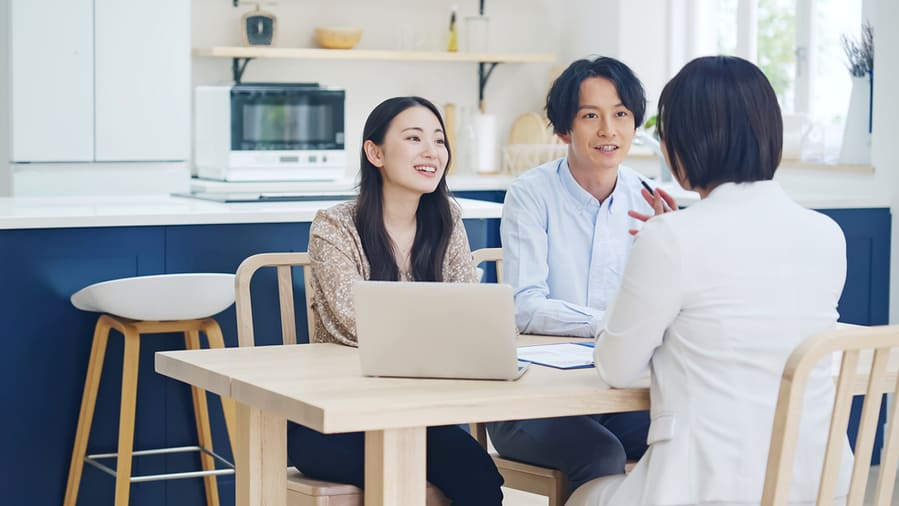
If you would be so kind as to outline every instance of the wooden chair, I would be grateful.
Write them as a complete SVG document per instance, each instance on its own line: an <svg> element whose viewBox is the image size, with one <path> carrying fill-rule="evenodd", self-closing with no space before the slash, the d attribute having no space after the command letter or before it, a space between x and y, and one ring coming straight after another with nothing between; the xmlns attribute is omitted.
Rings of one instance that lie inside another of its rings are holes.
<svg viewBox="0 0 899 506"><path fill-rule="evenodd" d="M512 488L546 496L549 500L549 506L562 506L569 496L569 486L568 481L564 474L558 470L524 463L502 457L495 453L491 453L493 459L504 479L506 487ZM503 278L502 253L502 248L483 248L471 252L476 266L484 262L495 262L497 281L501 283ZM484 448L488 448L488 440L485 425L480 423L471 424L471 432Z"/></svg>
<svg viewBox="0 0 899 506"><path fill-rule="evenodd" d="M253 276L260 268L271 267L277 268L277 282L279 298L282 338L284 344L297 344L294 293L293 267L302 267L303 272L308 331L311 340L315 327L316 317L312 309L311 290L311 262L308 253L264 253L248 257L238 267L236 275L236 308L239 346L255 346L250 286ZM364 493L361 489L353 485L309 479L292 466L287 469L288 506L362 506ZM429 506L446 506L449 502L439 489L428 484L426 500Z"/></svg>
<svg viewBox="0 0 899 506"><path fill-rule="evenodd" d="M787 504L806 383L812 368L823 358L837 351L842 351L842 360L821 476L817 504L832 506L853 393L865 389L865 398L855 448L855 455L847 506L861 506L864 500L877 421L884 393L899 394L894 364L888 368L891 352L899 347L899 325L874 327L863 327L835 330L810 339L799 346L790 356L786 363L778 396L761 506L783 506ZM894 403L888 417L888 432L885 436L880 473L873 504L879 506L891 505L899 456L899 424L896 417L899 412L899 403Z"/></svg>

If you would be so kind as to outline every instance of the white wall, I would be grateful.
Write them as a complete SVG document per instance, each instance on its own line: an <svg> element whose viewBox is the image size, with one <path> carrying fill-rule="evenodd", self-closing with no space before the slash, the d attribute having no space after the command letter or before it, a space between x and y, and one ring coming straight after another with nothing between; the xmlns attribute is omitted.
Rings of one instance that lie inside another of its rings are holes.
<svg viewBox="0 0 899 506"><path fill-rule="evenodd" d="M878 180L878 185L890 189L892 193L892 232L890 288L890 323L899 323L899 152L896 148L896 140L899 136L899 101L896 96L899 91L899 33L896 29L899 24L899 3L894 0L874 0L873 7L867 4L865 12L873 24L875 41L875 60L873 104L872 161L875 171L874 177Z"/></svg>
<svg viewBox="0 0 899 506"><path fill-rule="evenodd" d="M11 189L11 172L9 168L10 152L10 113L11 107L9 91L10 87L10 77L7 73L9 68L9 51L10 41L9 18L9 0L1 0L0 5L0 197L10 195Z"/></svg>
<svg viewBox="0 0 899 506"><path fill-rule="evenodd" d="M620 28L620 16L621 6L618 0L605 1L587 0L562 0L558 3L561 8L561 22L560 26L561 34L559 55L560 62L563 66L577 59L597 55L611 56L618 53L620 46L619 34Z"/></svg>
<svg viewBox="0 0 899 506"><path fill-rule="evenodd" d="M449 103L476 108L478 99L477 63L270 60L256 60L249 62L243 81L313 82L346 89L346 144L349 155L348 176L358 172L361 130L366 116L382 99L399 95L420 95L439 105ZM477 1L442 0L423 2L419 0L333 0L329 2L291 0L264 8L278 17L277 47L316 47L313 30L317 26L357 26L364 29L358 49L400 49L404 39L411 40L418 50L442 51L446 49L451 4L459 3L459 44L464 42L465 16L476 15ZM489 48L491 52L554 53L559 46L558 2L554 0L526 0L504 1L486 1L486 14L489 18ZM497 161L500 144L504 144L512 121L521 113L542 110L552 64L523 64L505 63L496 68L487 85L485 95L488 112L498 114ZM193 47L240 46L239 20L252 6L233 7L229 0L193 0ZM194 85L230 81L232 60L222 58L193 58L193 81Z"/></svg>
<svg viewBox="0 0 899 506"><path fill-rule="evenodd" d="M667 2L636 2L625 0L559 0L559 4L564 7L561 20L561 36L559 52L561 66L565 66L575 59L598 55L618 58L631 67L644 84L647 98L647 117L655 113L655 104L665 83L672 75L667 41L668 25L668 14L672 9Z"/></svg>
<svg viewBox="0 0 899 506"><path fill-rule="evenodd" d="M665 84L681 66L671 70L668 61L669 56L665 50L667 44L668 14L672 11L667 2L660 2L649 8L645 2L622 1L620 9L619 49L615 54L609 55L619 58L633 68L643 82L647 99L647 118L657 111L657 101Z"/></svg>

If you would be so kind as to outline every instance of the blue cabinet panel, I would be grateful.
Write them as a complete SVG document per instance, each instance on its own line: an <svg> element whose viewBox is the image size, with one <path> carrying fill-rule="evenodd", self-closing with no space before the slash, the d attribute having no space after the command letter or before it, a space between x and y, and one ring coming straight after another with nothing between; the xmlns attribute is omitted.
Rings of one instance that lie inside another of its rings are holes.
<svg viewBox="0 0 899 506"><path fill-rule="evenodd" d="M477 191L466 191L454 192L453 195L458 198L462 198L494 202L502 204L504 201L506 191L502 190L479 190ZM487 229L486 244L482 247L497 247L501 246L500 229L500 219L489 219L487 222ZM472 249L479 249L473 246Z"/></svg>
<svg viewBox="0 0 899 506"><path fill-rule="evenodd" d="M505 190L474 190L470 191L461 191L453 192L453 195L458 198L462 198L500 203L504 203L505 194ZM488 219L486 222L486 242L482 245L476 246L472 244L472 250L484 247L501 247L500 224L500 219ZM480 266L485 269L484 281L489 282L497 281L495 265L492 263Z"/></svg>
<svg viewBox="0 0 899 506"><path fill-rule="evenodd" d="M866 325L887 325L889 318L889 289L891 217L889 209L838 209L820 211L835 220L841 227L846 238L847 250L847 279L839 303L840 322ZM864 396L855 396L847 432L853 449L860 421ZM880 450L883 444L883 426L886 420L886 403L884 395L879 417L879 427L876 433L872 458L872 464L880 464Z"/></svg>
<svg viewBox="0 0 899 506"><path fill-rule="evenodd" d="M452 192L453 196L457 198L462 198L487 201L499 203L503 203L506 192L505 190L465 190L463 191L456 191Z"/></svg>
<svg viewBox="0 0 899 506"><path fill-rule="evenodd" d="M166 268L168 272L236 272L238 266L247 257L258 253L273 252L305 252L308 245L309 223L275 223L271 224L241 224L167 227ZM276 344L274 337L280 335L276 282L273 270L269 269L254 277L252 286L254 320L257 324L257 344ZM237 346L235 310L233 306L216 317L222 327L227 346ZM301 331L305 329L305 310L297 311L298 327ZM294 282L302 294L303 284L302 269L298 269ZM297 308L304 308L304 300L297 295Z"/></svg>
<svg viewBox="0 0 899 506"><path fill-rule="evenodd" d="M847 245L847 280L840 301L839 310L842 322L868 325L879 325L888 323L889 313L890 236L891 224L891 211L885 207L880 209L837 209L820 211L835 220L843 230Z"/></svg>
<svg viewBox="0 0 899 506"><path fill-rule="evenodd" d="M0 394L0 403L13 408L16 413L4 417L0 429L5 435L3 445L6 465L0 475L0 495L7 504L49 505L62 503L96 315L76 310L69 301L70 295L82 287L95 282L129 276L163 273L163 228L147 227L140 229L57 229L0 231L0 276L6 288L0 297L5 325L4 351L0 356L0 382L5 386ZM113 336L103 371L90 451L109 451L115 446L118 396L121 373L122 342L120 336ZM86 466L81 491L81 504L112 504L112 479ZM138 412L144 411L161 389L151 368L142 364L139 383L150 388L138 400ZM135 439L139 445L153 440L158 441L163 434L157 425L143 423L136 427ZM164 501L161 488L148 486L134 505L158 504Z"/></svg>

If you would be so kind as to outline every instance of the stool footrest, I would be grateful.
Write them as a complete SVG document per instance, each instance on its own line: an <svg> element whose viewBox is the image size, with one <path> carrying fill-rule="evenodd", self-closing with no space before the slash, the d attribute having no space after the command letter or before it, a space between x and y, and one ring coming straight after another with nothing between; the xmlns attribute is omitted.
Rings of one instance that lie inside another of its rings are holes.
<svg viewBox="0 0 899 506"><path fill-rule="evenodd" d="M234 465L216 453L200 446L185 446L181 447L141 450L132 452L133 457L151 455L191 452L196 451L206 453L228 468L196 471L135 476L130 477L131 483L164 480L190 478L216 475L229 475L234 474ZM94 454L85 456L84 461L89 464L114 477L118 474L115 470L97 461L101 459L117 458L118 453L105 453L103 454Z"/></svg>

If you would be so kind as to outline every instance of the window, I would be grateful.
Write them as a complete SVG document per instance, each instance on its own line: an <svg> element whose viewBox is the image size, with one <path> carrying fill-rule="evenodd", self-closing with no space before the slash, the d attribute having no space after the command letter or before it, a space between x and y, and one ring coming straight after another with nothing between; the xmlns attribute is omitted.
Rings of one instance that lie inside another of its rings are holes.
<svg viewBox="0 0 899 506"><path fill-rule="evenodd" d="M785 157L799 158L799 141L802 141L802 158L833 162L838 155L852 84L841 42L842 35L859 40L862 23L862 0L693 0L686 3L689 11L683 22L682 31L674 27L670 32L672 37L680 36L689 39L683 61L705 54L728 54L740 56L756 63L768 77L777 94L785 119ZM717 34L708 34L708 26L716 27Z"/></svg>
<svg viewBox="0 0 899 506"><path fill-rule="evenodd" d="M797 100L804 100L806 89L797 94L797 86L806 82L799 77L805 73L801 67L806 61L804 55L806 50L797 37L797 13L796 0L758 0L757 57L756 62L766 75L777 93L783 113L788 114L802 111L803 105L797 104Z"/></svg>

